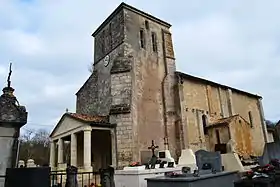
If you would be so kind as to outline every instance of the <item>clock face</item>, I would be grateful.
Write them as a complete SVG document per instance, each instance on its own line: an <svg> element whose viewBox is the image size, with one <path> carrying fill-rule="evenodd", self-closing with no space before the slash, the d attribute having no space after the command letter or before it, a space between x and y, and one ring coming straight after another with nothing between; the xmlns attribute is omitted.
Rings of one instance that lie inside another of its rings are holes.
<svg viewBox="0 0 280 187"><path fill-rule="evenodd" d="M107 67L109 65L110 59L109 55L107 55L104 59L104 66Z"/></svg>

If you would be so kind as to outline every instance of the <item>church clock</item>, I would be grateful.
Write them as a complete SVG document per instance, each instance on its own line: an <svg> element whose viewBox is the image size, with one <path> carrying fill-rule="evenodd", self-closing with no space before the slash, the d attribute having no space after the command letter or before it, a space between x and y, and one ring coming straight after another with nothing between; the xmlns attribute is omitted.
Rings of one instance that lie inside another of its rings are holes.
<svg viewBox="0 0 280 187"><path fill-rule="evenodd" d="M107 67L109 65L110 59L109 55L107 55L104 59L104 66Z"/></svg>

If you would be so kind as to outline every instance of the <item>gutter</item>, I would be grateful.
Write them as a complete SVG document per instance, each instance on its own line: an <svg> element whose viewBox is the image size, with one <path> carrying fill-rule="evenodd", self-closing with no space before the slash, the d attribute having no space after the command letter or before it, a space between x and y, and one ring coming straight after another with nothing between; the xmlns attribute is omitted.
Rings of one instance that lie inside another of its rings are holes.
<svg viewBox="0 0 280 187"><path fill-rule="evenodd" d="M165 149L167 150L169 149L168 136L167 118L166 113L167 113L166 108L166 103L165 90L164 86L168 75L168 71L166 58L165 45L164 34L165 32L162 28L162 37L163 57L165 74L163 79L161 83L162 91L162 96L163 110L163 114L164 130L164 140Z"/></svg>

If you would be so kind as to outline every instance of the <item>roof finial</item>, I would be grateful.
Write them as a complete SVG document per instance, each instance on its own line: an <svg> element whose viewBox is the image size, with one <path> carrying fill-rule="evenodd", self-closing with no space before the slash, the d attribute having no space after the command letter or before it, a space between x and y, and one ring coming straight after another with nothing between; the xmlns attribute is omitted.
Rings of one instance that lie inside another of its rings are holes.
<svg viewBox="0 0 280 187"><path fill-rule="evenodd" d="M11 85L11 80L10 80L12 72L12 63L10 63L9 72L8 79L7 80L8 86L10 89Z"/></svg>
<svg viewBox="0 0 280 187"><path fill-rule="evenodd" d="M66 107L66 113L70 112L69 111L68 107L67 109Z"/></svg>

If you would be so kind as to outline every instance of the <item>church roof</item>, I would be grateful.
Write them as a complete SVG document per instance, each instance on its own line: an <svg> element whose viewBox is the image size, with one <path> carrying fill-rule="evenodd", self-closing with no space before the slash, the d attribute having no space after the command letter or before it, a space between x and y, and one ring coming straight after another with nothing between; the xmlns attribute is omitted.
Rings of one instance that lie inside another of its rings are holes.
<svg viewBox="0 0 280 187"><path fill-rule="evenodd" d="M109 23L111 19L123 9L126 9L131 11L135 13L145 17L153 21L163 25L167 27L171 27L171 24L168 23L147 13L136 8L125 3L121 3L111 14L94 32L92 35L93 37L96 36L97 33Z"/></svg>
<svg viewBox="0 0 280 187"><path fill-rule="evenodd" d="M250 96L250 97L261 98L262 98L262 97L256 94L253 94L242 90L225 85L218 83L205 79L188 74L186 74L182 72L177 71L176 74L183 78L190 80L191 80L204 83L210 85L220 87L226 89L231 89L231 90L236 92L239 93Z"/></svg>

